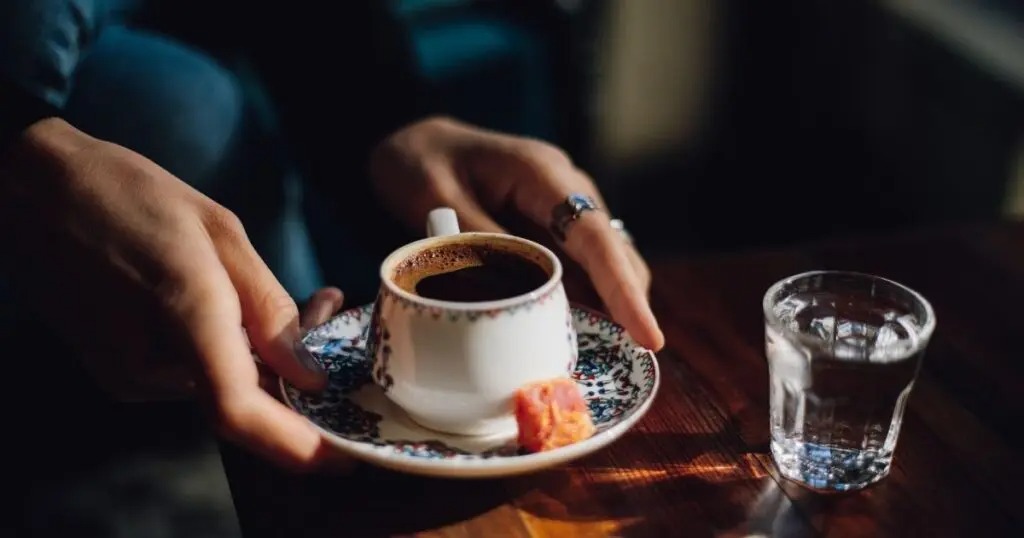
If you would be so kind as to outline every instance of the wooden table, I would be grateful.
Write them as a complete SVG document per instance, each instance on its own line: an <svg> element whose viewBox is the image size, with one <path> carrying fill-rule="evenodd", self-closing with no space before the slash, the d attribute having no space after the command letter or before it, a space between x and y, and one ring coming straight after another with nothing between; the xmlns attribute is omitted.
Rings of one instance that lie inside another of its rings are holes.
<svg viewBox="0 0 1024 538"><path fill-rule="evenodd" d="M427 536L743 536L755 534L782 536L1024 536L1024 470L1020 432L1024 412L1024 223L926 230L890 236L827 242L794 249L692 259L655 260L653 301L669 343L659 355L663 378L659 396L650 412L633 431L603 451L559 469L512 479L477 481L447 481L399 475L363 465L347 476L289 476L233 449L225 451L225 462L243 529L247 536L348 536L421 534ZM768 388L760 304L765 288L782 277L813 268L851 269L882 274L915 288L932 301L939 323L911 398L891 475L880 483L857 493L822 495L780 478L768 454Z"/></svg>

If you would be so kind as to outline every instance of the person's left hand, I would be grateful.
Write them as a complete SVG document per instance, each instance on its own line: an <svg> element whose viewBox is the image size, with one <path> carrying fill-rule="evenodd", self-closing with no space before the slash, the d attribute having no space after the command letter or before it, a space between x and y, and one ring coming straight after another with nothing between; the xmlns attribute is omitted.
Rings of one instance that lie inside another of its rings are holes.
<svg viewBox="0 0 1024 538"><path fill-rule="evenodd" d="M468 231L506 232L495 216L510 211L547 230L553 208L574 193L590 196L602 207L606 207L591 179L574 165L564 152L548 143L479 129L447 118L431 118L410 125L394 133L377 146L371 157L370 170L376 192L390 212L412 228L420 229L432 209L442 206L451 207L459 216L461 228ZM646 300L651 274L642 257L610 224L609 216L603 211L586 211L568 230L566 238L559 246L583 267L610 314L642 345L658 351L664 344L664 337Z"/></svg>

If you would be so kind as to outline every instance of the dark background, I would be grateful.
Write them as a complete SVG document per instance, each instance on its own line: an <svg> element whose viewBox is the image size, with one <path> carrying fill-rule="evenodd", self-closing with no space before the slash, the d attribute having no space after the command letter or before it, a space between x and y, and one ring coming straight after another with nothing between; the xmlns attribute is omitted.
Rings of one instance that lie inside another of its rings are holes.
<svg viewBox="0 0 1024 538"><path fill-rule="evenodd" d="M771 2L675 0L668 2L639 1L627 9L617 2L570 2L577 10L553 8L558 2L526 2L535 8L520 23L544 51L540 78L496 82L504 91L471 80L487 70L458 74L435 68L438 53L432 32L457 31L469 16L463 6L407 11L423 57L428 58L425 73L437 81L462 118L506 130L546 138L567 148L604 188L615 211L624 217L648 252L741 248L953 221L1003 218L1011 213L1013 187L1020 180L1024 135L1024 8L1013 2L832 1L816 0ZM639 115L683 109L658 86L701 87L700 97L685 105L697 111L678 119L692 134L665 139L643 151L612 151L600 141L617 126L606 118L632 114L614 101L595 96L614 84L631 84L651 97ZM666 46L636 58L645 68L670 74L625 81L615 79L630 74L601 69L604 57L630 47L630 40L658 40ZM671 47L693 43L682 33L702 31L707 59L698 69L672 63L687 54ZM701 21L658 22L662 13L671 16L682 12L703 14ZM659 24L657 29L640 23L622 30L617 15ZM491 59L488 64L495 72L516 73ZM494 96L510 97L501 103L520 103L518 107L495 106ZM525 64L523 54L510 54L507 62ZM506 2L481 2L501 12ZM682 4L699 7L671 9Z"/></svg>

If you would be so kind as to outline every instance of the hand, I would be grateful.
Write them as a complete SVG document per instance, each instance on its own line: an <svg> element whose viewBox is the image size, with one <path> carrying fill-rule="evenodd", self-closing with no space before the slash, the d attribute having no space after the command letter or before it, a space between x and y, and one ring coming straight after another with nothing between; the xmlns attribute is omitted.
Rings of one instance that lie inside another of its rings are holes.
<svg viewBox="0 0 1024 538"><path fill-rule="evenodd" d="M327 321L342 308L344 300L344 295L339 289L332 287L326 287L318 290L310 297L301 309L300 320L300 328L303 333ZM260 385L267 392L275 395L279 393L279 376L268 367L259 364Z"/></svg>
<svg viewBox="0 0 1024 538"><path fill-rule="evenodd" d="M390 211L415 229L421 229L429 211L440 206L451 207L458 213L463 230L505 232L494 216L509 210L545 230L549 224L552 208L574 192L589 195L606 207L590 178L574 166L564 152L546 143L478 129L447 119L429 119L408 126L390 136L375 149L370 168L376 192ZM562 247L585 271L610 313L642 345L657 350L664 345L664 337L646 300L651 277L648 267L636 250L610 227L608 215L601 211L588 211L571 226Z"/></svg>
<svg viewBox="0 0 1024 538"><path fill-rule="evenodd" d="M0 247L15 286L57 334L65 339L97 381L111 392L134 399L173 394L190 385L222 435L281 464L303 469L318 466L327 456L319 434L311 425L260 388L257 369L242 329L263 361L276 373L305 389L318 390L325 385L325 373L307 354L297 353L293 345L301 333L297 308L249 243L242 226L233 214L146 159L122 147L91 138L62 121L53 118L33 125L7 157L0 173Z"/></svg>

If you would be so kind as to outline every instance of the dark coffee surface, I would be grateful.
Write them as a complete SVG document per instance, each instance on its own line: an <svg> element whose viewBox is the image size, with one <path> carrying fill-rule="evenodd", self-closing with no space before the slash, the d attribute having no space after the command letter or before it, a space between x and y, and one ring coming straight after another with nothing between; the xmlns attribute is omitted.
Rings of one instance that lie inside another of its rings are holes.
<svg viewBox="0 0 1024 538"><path fill-rule="evenodd" d="M476 302L498 300L528 293L542 286L549 278L548 273L540 266L522 255L487 246L459 245L443 246L423 252L409 259L397 268L395 278L397 284L405 290L425 298L461 302Z"/></svg>

